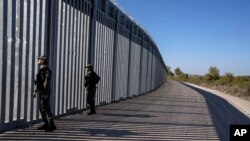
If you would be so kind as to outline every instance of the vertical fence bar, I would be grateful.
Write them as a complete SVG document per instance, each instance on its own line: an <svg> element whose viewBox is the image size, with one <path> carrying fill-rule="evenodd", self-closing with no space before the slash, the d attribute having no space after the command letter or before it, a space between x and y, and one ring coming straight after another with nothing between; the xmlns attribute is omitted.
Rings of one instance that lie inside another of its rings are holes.
<svg viewBox="0 0 250 141"><path fill-rule="evenodd" d="M99 66L97 65L99 60L97 59L98 55L96 54L101 54L99 52L99 48L95 47L95 52L94 61L95 59L93 66L94 64L94 71L95 69L96 73L99 73ZM98 11L95 13L97 14L96 19L96 23L95 27L97 32L100 33L99 30L100 29L99 18L100 18L99 15ZM96 42L95 41L95 46L99 46L99 38L100 34L95 34L95 38ZM98 95L99 89L100 89L99 86L96 92L96 95Z"/></svg>
<svg viewBox="0 0 250 141"><path fill-rule="evenodd" d="M61 101L62 94L61 91L62 87L60 87L62 82L61 81L61 72L60 70L62 65L61 63L61 59L62 41L62 23L63 25L62 21L63 15L62 17L63 10L62 5L63 7L62 1L60 0L58 2L58 7L57 11L58 15L57 28L57 38L56 55L56 68L55 73L56 71L55 88L55 115L59 115L60 113Z"/></svg>
<svg viewBox="0 0 250 141"><path fill-rule="evenodd" d="M73 12L72 16L73 14L72 20L73 24L72 31L72 52L71 56L72 54L71 61L72 66L71 68L72 72L71 73L71 96L72 94L71 99L71 108L75 108L74 105L75 93L74 86L75 76L74 78L75 72L75 57L76 53L75 55L76 45L76 17L77 19L76 14L76 1L73 1L73 7L72 7Z"/></svg>
<svg viewBox="0 0 250 141"><path fill-rule="evenodd" d="M5 128L4 127L5 109L5 100L6 94L5 90L6 84L5 85L6 79L6 69L5 71L6 65L6 45L7 39L6 32L7 22L6 24L7 18L7 0L4 0L0 1L0 103L1 101L0 108L0 131Z"/></svg>
<svg viewBox="0 0 250 141"><path fill-rule="evenodd" d="M61 63L61 76L60 74L61 81L60 81L61 83L60 88L61 86L61 91L60 95L61 93L60 106L60 114L62 114L66 112L66 93L65 82L66 84L65 76L66 78L65 73L65 65L62 64L65 64L65 55L66 41L67 25L67 7L65 1L63 1L62 4L62 27L61 40L62 38L61 46L62 50L61 51L61 59L60 57Z"/></svg>
<svg viewBox="0 0 250 141"><path fill-rule="evenodd" d="M85 56L85 64L84 66L89 63L91 63L91 60L90 60L92 56L91 57L91 52L94 51L95 50L91 50L91 46L95 46L93 41L93 44L92 41L92 36L94 37L96 36L91 34L93 33L94 35L94 31L96 27L92 24L95 24L94 17L92 20L92 16L96 15L94 13L95 9L94 4L96 2L91 1L91 3L89 3L85 1L85 6L84 4L85 10L84 20L85 22L85 26L84 28L86 32L84 32L85 34L84 39L85 43L84 45L84 49L86 49ZM84 89L85 93L84 94L84 100L83 107L85 108L87 107L86 96L86 89ZM86 69L84 69L84 74L82 75L85 75L86 71ZM84 82L84 77L82 78L83 82Z"/></svg>
<svg viewBox="0 0 250 141"><path fill-rule="evenodd" d="M155 50L153 45L152 52L151 65L151 69L150 67L151 71L151 76L150 87L150 91L152 91L153 90L152 85L154 80L152 79L154 78L153 75L154 77L153 70L154 65L153 67L154 63L154 58L155 52L154 54Z"/></svg>
<svg viewBox="0 0 250 141"><path fill-rule="evenodd" d="M38 41L39 25L39 2L36 0L34 0L34 15L33 30L34 30L33 34L33 38L34 42L33 42L32 46L34 50L32 54L34 54L34 58L36 58L38 55L39 50L38 45L39 41ZM33 110L33 115L32 119L34 120L38 118L38 103L37 99L32 98L34 107L32 110ZM35 66L34 67L34 72L38 72L38 66L36 64L36 59L34 62ZM34 76L36 75L34 73L32 81L32 85L33 85L33 81L35 80Z"/></svg>
<svg viewBox="0 0 250 141"><path fill-rule="evenodd" d="M138 93L139 95L142 94L141 90L142 84L141 77L142 79L142 74L143 60L143 34L140 30L141 34L140 40L141 38L140 47L141 45L140 52L140 57L139 72L139 80L138 78L139 84Z"/></svg>
<svg viewBox="0 0 250 141"><path fill-rule="evenodd" d="M68 94L69 96L68 89L68 66L69 68L68 63L68 50L69 34L69 25L70 25L69 21L70 17L69 18L70 14L70 7L68 3L69 3L69 0L65 0L64 7L65 5L65 24L64 35L63 39L64 37L64 43L63 41L64 47L64 54L62 55L63 59L62 57L64 63L63 68L64 71L63 72L64 81L63 86L64 89L63 90L64 93L63 94L64 96L63 113L66 113L68 108L69 108L68 105L68 98L69 100Z"/></svg>
<svg viewBox="0 0 250 141"><path fill-rule="evenodd" d="M7 25L9 26L6 26L7 30L6 36L7 40L7 54L6 58L8 62L7 61L6 68L6 88L5 97L4 102L5 100L5 121L7 124L10 120L10 102L11 80L11 66L12 62L11 57L12 45L11 47L13 40L11 35L12 31L12 1L8 1L7 6L6 4L7 10L8 11L6 11L8 15L7 20Z"/></svg>
<svg viewBox="0 0 250 141"><path fill-rule="evenodd" d="M46 4L46 0L40 0L41 7L40 11L41 9L40 20L41 27L40 28L41 32L40 35L41 33L40 37L41 41L40 39L41 44L40 42L41 46L40 51L39 50L40 55L44 55L45 53L46 42L45 42L46 40L45 39L46 35L44 31L45 31L46 25L45 26L46 22L45 23L46 19L46 6L47 8Z"/></svg>
<svg viewBox="0 0 250 141"><path fill-rule="evenodd" d="M103 34L103 38L102 38L104 43L102 49L103 47L103 64L102 62L103 66L102 68L103 72L103 76L104 76L106 81L105 82L107 83L103 83L103 88L104 88L102 92L101 94L100 92L100 97L98 98L100 98L99 102L101 102L98 104L102 104L100 103L103 102L103 97L108 95L107 85L109 80L108 77L108 67L107 67L109 62L108 62L107 58L109 45L108 47L108 41L110 37L109 36L107 24L107 19L106 15L103 15L103 23L102 21L104 31Z"/></svg>
<svg viewBox="0 0 250 141"><path fill-rule="evenodd" d="M28 59L29 58L29 54L30 50L29 48L30 42L29 44L30 38L30 36L32 36L30 32L30 28L31 22L30 24L31 14L31 10L30 1L25 1L24 6L24 8L27 8L24 11L25 17L28 16L26 17L28 18L24 18L24 24L27 24L25 25L24 26L24 38L23 49L22 54L23 52L22 62L23 66L22 67L22 79L26 80L22 84L22 92L23 96L22 98L25 102L24 101L22 105L23 111L22 109L23 115L21 116L27 120L28 112L29 110L29 116L30 114L31 109L28 109L29 106L26 105L30 105L31 101L32 100L27 98L31 88L29 81L31 76L28 72L29 72L29 67L30 67ZM30 121L30 116L29 119Z"/></svg>
<svg viewBox="0 0 250 141"><path fill-rule="evenodd" d="M103 77L101 73L101 70L100 70L102 63L100 61L102 60L99 58L103 57L100 55L102 55L102 51L100 47L101 45L102 28L101 21L101 17L102 17L100 12L98 11L97 10L98 14L98 19L95 20L99 21L95 24L97 25L98 23L98 28L96 28L96 31L95 35L96 33L96 38L95 47L96 54L94 58L96 59L92 61L96 62L95 65L96 63L95 71L103 78L100 81L98 88L96 92L96 96L95 101L96 99L96 104L98 103L99 99L99 92L101 91L102 87L102 82L104 78ZM97 35L96 32L97 34L98 33Z"/></svg>
<svg viewBox="0 0 250 141"><path fill-rule="evenodd" d="M120 45L119 44L120 34L118 32L118 25L117 20L118 12L116 16L115 32L115 40L117 41L114 41L114 45L113 56L114 60L113 58L113 73L114 71L113 76L114 74L112 82L113 90L111 96L111 101L116 101L116 95L118 94L117 92L119 88L118 85L119 87L119 80L118 82L119 76L118 67L120 63L119 60L118 56L120 55L118 53Z"/></svg>
<svg viewBox="0 0 250 141"><path fill-rule="evenodd" d="M15 33L13 37L15 42L13 43L14 49L14 58L13 62L14 66L14 77L13 82L14 80L13 95L13 100L12 98L11 102L13 106L12 108L13 108L12 120L15 121L17 120L17 117L19 113L18 109L19 105L19 100L18 98L20 94L19 91L19 71L20 73L19 66L20 66L19 61L19 57L21 54L19 52L21 48L20 47L20 37L19 39L20 33L20 0L16 0L15 5L15 16L14 14L15 22L16 24L14 29Z"/></svg>
<svg viewBox="0 0 250 141"><path fill-rule="evenodd" d="M137 58L136 59L138 60L137 65L136 69L137 68L136 72L137 70L136 75L137 75L136 80L136 85L137 83L136 90L136 95L140 95L140 70L141 58L140 60L141 56L141 47L142 49L141 42L139 36L137 37L138 39L137 48L137 52L138 52L136 56Z"/></svg>
<svg viewBox="0 0 250 141"><path fill-rule="evenodd" d="M147 81L146 85L147 91L148 93L150 91L150 87L149 84L151 80L150 77L151 79L151 70L150 72L151 68L150 70L151 66L151 62L150 64L151 60L151 54L152 56L151 49L151 44L149 44L147 54L148 54L147 57L148 55L147 60L147 67L148 65L147 70Z"/></svg>
<svg viewBox="0 0 250 141"><path fill-rule="evenodd" d="M96 9L97 1L95 0L91 0L92 8L91 7L91 12L89 11L87 12L90 12L90 22L91 20L89 27L90 25L89 29L90 27L89 38L89 42L88 53L89 51L88 55L88 59L87 63L90 64L94 64L95 61L94 60L95 45L95 41L96 25L96 14L97 10Z"/></svg>
<svg viewBox="0 0 250 141"><path fill-rule="evenodd" d="M27 121L28 113L28 108L27 110L28 104L28 85L28 65L29 67L28 61L29 47L28 49L29 43L29 39L30 33L29 35L30 17L30 11L29 13L30 8L29 4L29 0L24 0L24 23L23 32L24 30L23 37L23 50L22 54L23 54L22 62L23 66L22 67L22 80L23 80L27 83L22 83L22 102L21 114L22 112L21 118Z"/></svg>
<svg viewBox="0 0 250 141"><path fill-rule="evenodd" d="M0 1L0 102L2 103L2 94L3 96L2 91L2 73L3 71L2 72L3 67L2 69L3 65L3 58L2 60L3 52L3 20L4 10L3 12L4 8L4 1L2 1L4 0ZM3 125L2 120L2 116L3 114L1 108L2 110L2 105L1 103L0 106L0 131Z"/></svg>
<svg viewBox="0 0 250 141"><path fill-rule="evenodd" d="M83 86L82 84L84 83L83 79L84 75L83 77L84 67L83 68L84 63L84 60L83 60L85 56L84 53L84 40L83 42L84 37L83 36L85 31L84 28L85 24L84 19L84 1L81 1L80 6L80 25L79 29L80 33L79 38L80 43L79 46L80 50L79 57L79 74L78 85L79 89L78 93L79 91L78 105L78 109L82 109L83 107L83 102L84 98L83 97L84 95Z"/></svg>
<svg viewBox="0 0 250 141"><path fill-rule="evenodd" d="M100 20L99 25L100 29L95 33L99 33L100 34L98 39L99 41L99 42L98 46L95 46L99 49L99 53L97 54L96 54L98 62L97 64L98 68L98 71L99 75L103 78L100 81L96 97L96 104L99 104L100 100L100 93L103 92L104 88L105 76L103 73L104 60L103 59L104 53L103 55L104 45L105 45L103 41L104 41L104 39L105 41L103 33L104 34L103 17L103 13L99 12Z"/></svg>
<svg viewBox="0 0 250 141"><path fill-rule="evenodd" d="M50 69L52 70L51 77L51 83L52 91L51 89L52 94L50 99L51 107L51 112L54 113L55 113L56 108L55 110L56 105L58 105L58 95L59 94L55 93L57 84L56 77L57 79L57 73L59 73L55 70L59 67L57 63L57 48L58 30L58 8L59 10L58 0L52 0L54 1L50 1L49 12L50 10L50 19L48 22L50 30L50 37L49 35L50 45L49 52L50 52L49 56L50 60Z"/></svg>
<svg viewBox="0 0 250 141"><path fill-rule="evenodd" d="M35 1L30 0L30 24L29 29L30 33L29 38L29 45L28 43L29 49L29 57L28 61L29 65L28 74L28 104L29 102L28 109L28 121L32 121L33 120L34 108L35 108L34 104L34 100L32 96L32 94L34 91L34 86L33 84L35 72L34 71L35 67L37 67L37 65L35 61L36 56L35 55L35 46L34 48L35 40L35 19L36 21L35 12Z"/></svg>
<svg viewBox="0 0 250 141"><path fill-rule="evenodd" d="M79 52L80 46L79 48L80 43L79 41L80 37L79 30L80 24L79 26L80 18L79 10L80 8L80 1L77 1L76 6L76 18L77 16L76 25L76 43L75 58L75 73L74 77L75 79L74 84L75 96L74 103L74 107L78 109L77 110L79 109L78 106L79 93L78 89L79 71Z"/></svg>
<svg viewBox="0 0 250 141"><path fill-rule="evenodd" d="M72 64L73 66L72 62L73 46L72 47L73 41L74 36L73 38L74 22L74 10L73 5L72 7L74 1L72 1L70 0L70 15L69 20L70 18L69 31L69 42L68 46L69 52L68 51L69 56L68 61L68 78L67 82L68 80L68 86L67 84L68 90L68 97L69 95L68 104L68 110L70 111L72 108L72 96L73 98L72 89Z"/></svg>
<svg viewBox="0 0 250 141"><path fill-rule="evenodd" d="M133 30L132 29L133 23L131 22L129 26L130 31L129 42L129 49L128 53L129 51L128 56L128 71L127 78L128 76L127 81L128 79L127 84L127 96L125 97L129 97L130 89L130 83L129 85L130 79L130 74L131 76L130 71L131 58L130 60L131 56L131 52L132 40L132 36L133 32L132 34Z"/></svg>
<svg viewBox="0 0 250 141"><path fill-rule="evenodd" d="M69 65L70 61L69 63L70 45L70 40L71 36L70 32L71 28L70 30L71 21L70 23L71 19L71 7L68 3L67 7L67 28L66 43L65 47L66 49L65 53L66 59L65 57L66 62L65 64L66 74L65 72L66 77L65 82L66 82L64 86L66 89L65 94L66 92L66 99L65 97L67 108L65 110L66 113L70 108L70 97L69 84L70 86L69 81L69 70L70 66ZM70 0L67 0L67 2L70 3Z"/></svg>

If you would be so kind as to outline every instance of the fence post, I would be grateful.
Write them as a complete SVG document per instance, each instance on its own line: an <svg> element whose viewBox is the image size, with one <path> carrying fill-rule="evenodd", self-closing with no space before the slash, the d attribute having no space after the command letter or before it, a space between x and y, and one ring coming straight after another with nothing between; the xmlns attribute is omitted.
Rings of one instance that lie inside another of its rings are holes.
<svg viewBox="0 0 250 141"><path fill-rule="evenodd" d="M45 33L46 31L45 40L45 45L44 56L45 54L48 58L48 60L50 60L49 56L50 54L51 38L51 9L52 1L50 0L46 0L46 9L45 18L46 16L45 23Z"/></svg>
<svg viewBox="0 0 250 141"><path fill-rule="evenodd" d="M52 75L51 85L52 91L51 89L52 94L51 101L51 107L52 113L55 113L55 105L56 101L55 96L55 87L57 82L56 81L56 71L57 63L56 65L57 59L56 61L57 55L57 51L56 53L57 47L57 32L58 8L58 0L52 0L54 1L49 0L48 5L48 11L51 13L48 13L48 19L46 25L47 23L48 27L47 31L48 35L47 37L48 39L46 45L47 45L45 50L47 51L47 55L49 58L51 71Z"/></svg>
<svg viewBox="0 0 250 141"><path fill-rule="evenodd" d="M4 128L3 127L5 114L5 93L6 95L5 88L5 81L4 77L7 76L3 73L5 72L3 68L7 68L3 65L5 65L5 57L4 57L6 53L5 44L5 40L4 33L6 32L6 28L3 27L6 27L6 22L3 21L6 21L7 16L5 12L7 7L5 6L6 4L6 0L1 0L0 3L0 130L1 132Z"/></svg>
<svg viewBox="0 0 250 141"><path fill-rule="evenodd" d="M97 9L96 11L97 1L95 0L91 0L91 6L90 21L91 21L90 26L89 39L88 54L88 61L87 59L88 64L92 64L94 67L94 62L95 60L94 61L95 56L94 58L95 48L95 32L96 28L95 30L96 26L96 15Z"/></svg>
<svg viewBox="0 0 250 141"><path fill-rule="evenodd" d="M130 29L129 44L129 49L128 53L129 51L128 60L128 73L127 78L128 76L127 83L127 97L129 97L130 89L130 66L131 58L130 60L131 56L131 52L132 40L132 33L133 35L132 31L133 32L132 28L133 30L132 26L133 28L133 24L131 21L130 25Z"/></svg>
<svg viewBox="0 0 250 141"><path fill-rule="evenodd" d="M139 72L139 86L138 93L139 95L142 94L141 91L141 87L142 83L141 85L142 81L141 83L142 73L142 67L143 63L142 65L143 61L143 46L144 36L144 32L140 31L141 33L140 32L141 36L141 42L140 57L140 63L139 67L140 65Z"/></svg>
<svg viewBox="0 0 250 141"><path fill-rule="evenodd" d="M112 86L111 101L115 101L115 94L116 78L116 67L117 59L116 61L117 56L116 52L117 50L118 34L118 21L119 23L118 18L119 13L118 10L115 10L115 22L114 37L114 42L113 57L113 66L112 70L113 74L111 75L113 75L112 80L112 84L111 82Z"/></svg>
<svg viewBox="0 0 250 141"><path fill-rule="evenodd" d="M1 68L2 70L1 75L2 75L0 80L1 82L0 100L1 104L0 115L0 131L5 129L5 118L6 100L6 80L7 70L6 72L7 64L7 47L8 39L7 35L8 25L8 0L3 0L3 3L0 4L3 6L1 13L2 11L3 13L1 18L3 19L0 22L4 22L2 24L2 33L1 32L0 34L2 34L2 37L0 40L2 40L1 55L1 61L3 62L0 62Z"/></svg>
<svg viewBox="0 0 250 141"><path fill-rule="evenodd" d="M151 75L150 88L150 93L153 89L152 86L153 84L153 80L154 82L153 77L154 79L153 74L154 76L153 72L153 68L155 53L155 47L153 43L152 50L152 56L151 61L152 59L151 64Z"/></svg>

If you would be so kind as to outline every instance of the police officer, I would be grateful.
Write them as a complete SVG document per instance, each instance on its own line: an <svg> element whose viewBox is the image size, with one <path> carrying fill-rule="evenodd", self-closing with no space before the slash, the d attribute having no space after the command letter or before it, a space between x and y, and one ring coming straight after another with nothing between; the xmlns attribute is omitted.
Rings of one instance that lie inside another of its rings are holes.
<svg viewBox="0 0 250 141"><path fill-rule="evenodd" d="M100 78L93 70L92 64L91 66L90 64L85 67L86 69L87 67L87 73L85 77L85 81L84 85L87 89L87 102L90 106L90 112L88 112L88 115L96 114L95 105L95 97L96 85L100 79Z"/></svg>
<svg viewBox="0 0 250 141"><path fill-rule="evenodd" d="M40 69L36 76L36 82L37 88L35 92L38 94L39 102L39 109L42 116L42 118L45 124L43 126L39 127L38 126L38 130L44 130L47 132L52 131L57 129L54 123L53 118L50 107L50 102L49 104L50 99L51 89L50 89L51 71L48 66L48 61L45 55L37 58L37 64L40 65Z"/></svg>

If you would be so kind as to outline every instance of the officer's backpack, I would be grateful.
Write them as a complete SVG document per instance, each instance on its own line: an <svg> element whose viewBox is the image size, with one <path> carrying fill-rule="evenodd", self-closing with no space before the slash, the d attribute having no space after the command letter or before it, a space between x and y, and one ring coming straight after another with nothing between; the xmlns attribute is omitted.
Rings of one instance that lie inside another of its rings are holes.
<svg viewBox="0 0 250 141"><path fill-rule="evenodd" d="M94 73L93 77L94 75L93 79L95 84L96 84L100 81L100 77L95 73Z"/></svg>

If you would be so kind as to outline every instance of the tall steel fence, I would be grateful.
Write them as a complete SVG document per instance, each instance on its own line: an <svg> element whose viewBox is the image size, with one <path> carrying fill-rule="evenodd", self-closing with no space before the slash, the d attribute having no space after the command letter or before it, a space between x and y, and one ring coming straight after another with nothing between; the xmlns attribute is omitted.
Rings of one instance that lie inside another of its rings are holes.
<svg viewBox="0 0 250 141"><path fill-rule="evenodd" d="M57 117L66 115L86 109L86 94L84 86L84 76L86 73L84 66L89 63L93 64L95 70L101 77L96 94L96 106L147 93L155 89L165 82L166 78L166 71L164 62L158 49L155 43L149 35L114 3L108 0L4 0L0 0L0 131L2 131L36 122L41 119L38 108L38 98L32 96L35 87L33 83L35 76L39 69L36 63L37 56L46 54L49 58L49 65L52 71L52 94L51 103L53 112Z"/></svg>

